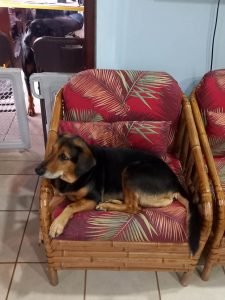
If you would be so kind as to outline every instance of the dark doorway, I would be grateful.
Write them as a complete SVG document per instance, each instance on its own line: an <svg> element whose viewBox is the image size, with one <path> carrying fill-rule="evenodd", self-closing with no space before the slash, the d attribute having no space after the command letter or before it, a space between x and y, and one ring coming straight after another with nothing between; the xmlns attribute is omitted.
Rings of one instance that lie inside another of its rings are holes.
<svg viewBox="0 0 225 300"><path fill-rule="evenodd" d="M95 48L96 40L96 0L85 0L84 3L84 7L85 7L84 11L84 15L85 21L84 20L85 28L85 49L86 67L89 68L95 68L96 66L96 46Z"/></svg>

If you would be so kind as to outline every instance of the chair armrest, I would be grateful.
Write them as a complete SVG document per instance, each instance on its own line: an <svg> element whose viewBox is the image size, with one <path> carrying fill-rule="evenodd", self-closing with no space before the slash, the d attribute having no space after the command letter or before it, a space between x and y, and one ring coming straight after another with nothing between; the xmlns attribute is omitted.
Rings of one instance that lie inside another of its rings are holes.
<svg viewBox="0 0 225 300"><path fill-rule="evenodd" d="M53 188L50 182L50 180L46 179L42 179L41 183L40 194L40 221L40 225L41 229L42 237L45 242L46 251L48 256L51 251L51 246L50 244L51 240L49 236L49 230L51 222L51 216L49 208L49 204L51 199L52 199L54 193Z"/></svg>
<svg viewBox="0 0 225 300"><path fill-rule="evenodd" d="M215 196L216 203L215 212L215 219L216 221L214 225L214 233L213 246L218 247L224 234L225 226L225 196L220 179L214 160L210 145L208 139L204 124L196 98L195 90L192 91L191 98L191 106L201 145L202 151L204 155L206 162L208 170L209 177L213 185Z"/></svg>
<svg viewBox="0 0 225 300"><path fill-rule="evenodd" d="M186 185L188 189L192 200L198 203L202 218L201 242L201 246L199 250L202 250L208 238L211 231L212 223L212 197L206 168L200 143L197 130L192 112L190 103L186 96L183 95L182 110L178 131L176 147L176 152L181 163L184 177Z"/></svg>
<svg viewBox="0 0 225 300"><path fill-rule="evenodd" d="M51 214L49 204L54 194L53 188L50 182L50 180L46 179L42 179L41 183L40 194L40 223L42 235L45 242L46 251L48 256L50 256L52 250L51 245L51 240L49 236L49 230L51 222ZM48 134L47 146L46 147L45 157L47 157L51 150L57 138L57 135L59 123L62 116L62 97L63 89L61 89L56 95L52 113L52 117Z"/></svg>

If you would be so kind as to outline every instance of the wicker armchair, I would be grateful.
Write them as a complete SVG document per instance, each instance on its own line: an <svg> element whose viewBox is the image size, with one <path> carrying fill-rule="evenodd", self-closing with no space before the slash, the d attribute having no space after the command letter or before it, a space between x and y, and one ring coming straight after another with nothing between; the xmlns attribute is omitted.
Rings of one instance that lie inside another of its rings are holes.
<svg viewBox="0 0 225 300"><path fill-rule="evenodd" d="M193 91L191 95L191 105L202 149L207 165L210 180L212 184L213 204L214 209L213 214L213 225L209 240L206 246L205 256L206 258L204 267L201 276L203 280L208 280L213 267L217 265L225 265L225 193L224 195L225 185L224 177L225 171L225 155L224 151L225 147L224 141L224 133L219 126L224 126L224 121L222 122L218 117L223 115L225 110L225 94L223 85L221 84L225 79L225 70L217 70L205 74L198 86Z"/></svg>
<svg viewBox="0 0 225 300"><path fill-rule="evenodd" d="M66 238L64 234L54 239L49 238L49 230L52 214L49 207L49 203L53 196L53 189L48 179L42 179L40 191L40 221L43 240L48 260L49 276L50 282L54 285L58 284L57 270L82 268L89 269L107 269L150 270L184 272L180 279L182 285L187 285L199 259L211 231L212 219L212 199L207 175L199 141L189 101L181 92L175 80L166 73L149 72L94 70L88 70L78 74L62 89L58 93L55 100L47 143L46 154L50 152L53 144L56 140L62 120L71 120L71 116L78 118L89 115L83 111L90 101L97 101L97 96L92 96L100 89L109 89L108 80L114 76L114 80L118 84L116 92L121 91L120 84L127 88L126 82L132 77L136 79L130 84L132 92L137 81L141 82L143 94L141 99L143 106L149 105L149 101L155 101L155 105L163 104L164 100L170 97L165 95L170 89L167 84L173 84L170 93L171 107L178 100L179 105L178 112L178 117L172 126L175 138L171 138L168 148L170 153L180 161L182 167L181 171L185 184L193 199L198 199L202 218L200 247L193 257L190 252L187 239L175 242L170 240L160 241L157 237L151 241L141 240L119 240L105 239L79 240ZM71 112L68 108L68 94L72 102L76 104L81 103L81 111L75 110ZM82 82L85 78L89 79L85 84L89 89L84 91L78 91L76 84L80 87ZM147 90L143 88L145 79L148 85L156 89L146 96ZM134 96L129 89L129 95L124 98L131 103L135 102ZM91 114L92 119L99 121L99 114ZM143 115L139 112L138 116L142 118L147 116L147 112ZM68 87L74 89L72 94L68 92ZM179 213L175 208L173 214ZM112 88L109 95L115 92ZM107 111L103 112L110 118ZM103 102L97 102L100 107ZM107 74L104 79L100 76ZM173 107L172 114L176 114ZM92 214L99 214L95 210ZM154 100L157 94L158 100ZM73 224L72 218L69 224ZM103 99L105 95L101 92ZM90 94L89 99L86 93ZM135 115L130 114L130 118ZM133 99L129 98L132 94Z"/></svg>

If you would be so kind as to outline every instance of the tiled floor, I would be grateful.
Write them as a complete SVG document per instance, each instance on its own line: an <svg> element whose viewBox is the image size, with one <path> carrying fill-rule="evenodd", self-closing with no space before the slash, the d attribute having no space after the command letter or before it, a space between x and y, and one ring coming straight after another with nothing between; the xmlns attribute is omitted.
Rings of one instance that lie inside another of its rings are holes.
<svg viewBox="0 0 225 300"><path fill-rule="evenodd" d="M40 113L34 118L29 118L32 147L29 151L21 152L0 152L0 271L0 300L8 299L13 300L23 299L36 300L58 299L89 300L107 300L111 299L120 300L131 299L144 300L199 300L200 296L203 300L225 300L225 274L223 268L216 268L208 282L201 281L197 273L195 273L189 286L184 288L179 284L176 274L167 272L140 272L132 271L128 272L106 271L59 271L59 283L57 287L50 286L46 273L46 260L43 247L38 245L38 178L34 173L34 168L42 158L44 152Z"/></svg>

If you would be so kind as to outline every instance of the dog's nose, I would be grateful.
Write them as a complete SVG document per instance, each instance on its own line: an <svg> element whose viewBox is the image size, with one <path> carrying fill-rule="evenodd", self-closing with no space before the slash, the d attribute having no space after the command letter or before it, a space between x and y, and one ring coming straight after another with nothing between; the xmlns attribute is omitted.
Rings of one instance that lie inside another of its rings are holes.
<svg viewBox="0 0 225 300"><path fill-rule="evenodd" d="M36 174L40 176L44 175L44 174L46 170L44 166L39 166L36 168L35 169Z"/></svg>

